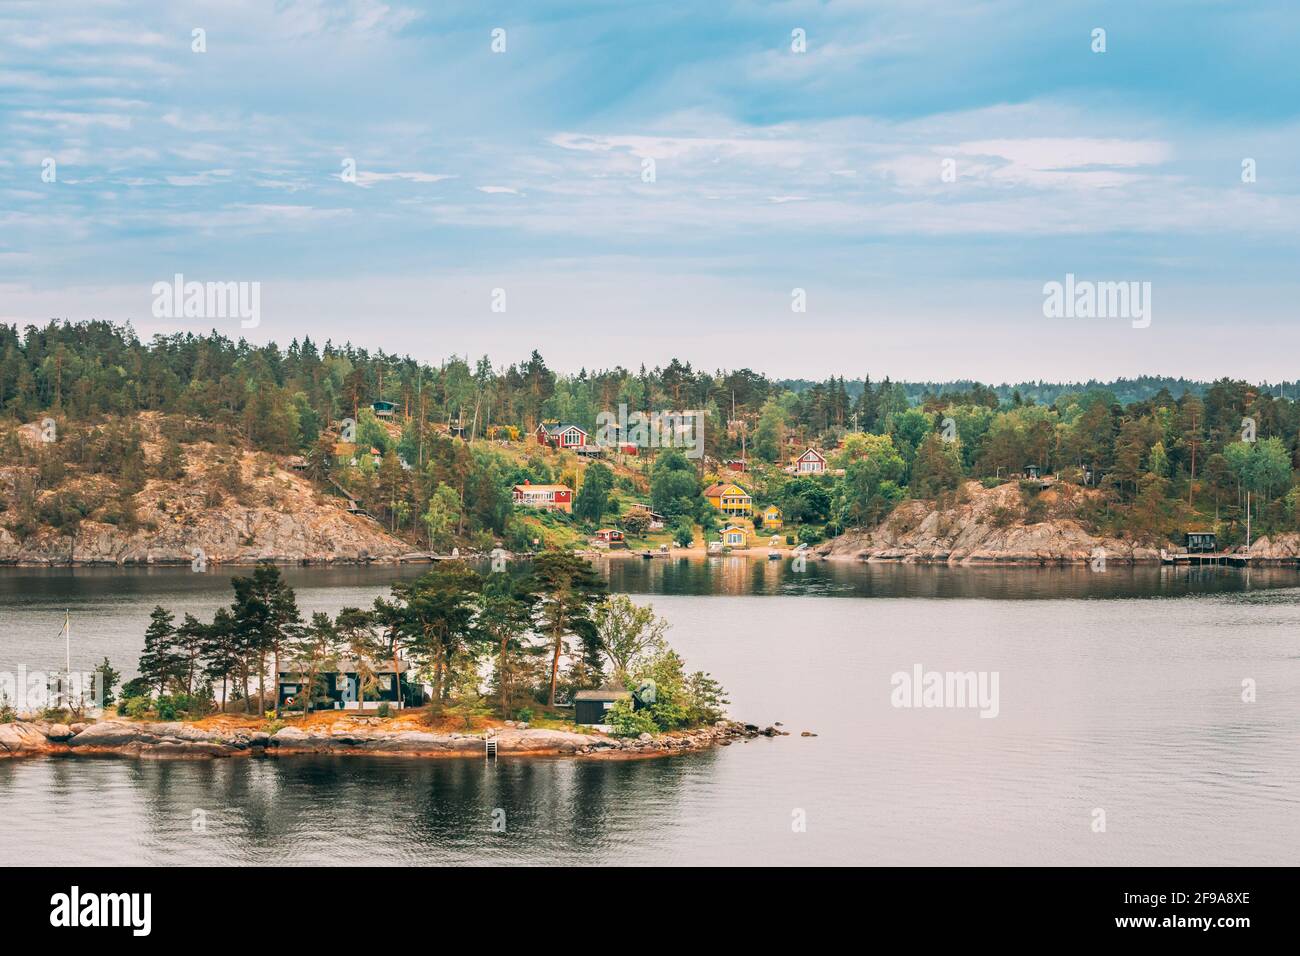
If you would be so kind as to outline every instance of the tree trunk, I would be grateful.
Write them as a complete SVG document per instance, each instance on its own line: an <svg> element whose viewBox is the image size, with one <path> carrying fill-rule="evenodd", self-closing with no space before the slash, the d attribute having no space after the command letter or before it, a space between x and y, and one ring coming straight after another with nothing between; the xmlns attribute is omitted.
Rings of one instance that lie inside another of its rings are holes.
<svg viewBox="0 0 1300 956"><path fill-rule="evenodd" d="M500 697L500 711L503 719L507 717L508 695L506 668L506 660L509 635L506 631L501 639L498 669L498 677Z"/></svg>
<svg viewBox="0 0 1300 956"><path fill-rule="evenodd" d="M274 651L274 667L273 686L275 693L275 713L277 718L281 715L280 701L281 697L279 690L279 649L277 645Z"/></svg>
<svg viewBox="0 0 1300 956"><path fill-rule="evenodd" d="M554 646L548 702L548 706L555 706L558 666L562 643L562 632L557 629L554 640Z"/></svg>

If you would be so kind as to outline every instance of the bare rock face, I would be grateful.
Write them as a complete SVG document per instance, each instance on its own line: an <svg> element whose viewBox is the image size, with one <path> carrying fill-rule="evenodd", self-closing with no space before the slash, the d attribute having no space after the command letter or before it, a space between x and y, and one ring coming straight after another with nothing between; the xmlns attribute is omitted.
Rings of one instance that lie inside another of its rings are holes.
<svg viewBox="0 0 1300 956"><path fill-rule="evenodd" d="M48 749L49 741L44 731L31 723L18 721L0 724L0 756L15 756L39 753Z"/></svg>
<svg viewBox="0 0 1300 956"><path fill-rule="evenodd" d="M1102 548L1108 561L1119 563L1159 561L1159 547L1154 543L1138 545L1131 541L1089 534L1070 514L1075 503L1092 491L1057 482L1041 492L1043 519L1029 522L1018 482L1011 482L987 490L978 481L967 481L956 504L938 509L932 503L920 500L903 502L878 528L845 533L816 549L823 556L867 560L963 565L991 563L1044 565L1087 562Z"/></svg>
<svg viewBox="0 0 1300 956"><path fill-rule="evenodd" d="M1300 534L1294 533L1283 533L1272 537L1262 537L1253 542L1249 550L1249 555L1253 558L1265 561L1283 561L1300 557ZM1244 547L1237 550L1244 553Z"/></svg>
<svg viewBox="0 0 1300 956"><path fill-rule="evenodd" d="M411 545L387 533L381 525L368 517L347 513L342 499L319 492L306 477L282 466L273 456L246 451L239 456L240 488L234 493L222 489L213 446L203 443L185 446L186 476L178 480L151 479L134 497L138 525L132 530L91 519L82 522L74 539L62 530L43 528L22 541L0 522L0 564L39 565L94 564L192 564L199 553L210 564L250 564L262 560L290 563L345 563L396 560L411 551ZM6 468L0 467L0 487L4 486Z"/></svg>

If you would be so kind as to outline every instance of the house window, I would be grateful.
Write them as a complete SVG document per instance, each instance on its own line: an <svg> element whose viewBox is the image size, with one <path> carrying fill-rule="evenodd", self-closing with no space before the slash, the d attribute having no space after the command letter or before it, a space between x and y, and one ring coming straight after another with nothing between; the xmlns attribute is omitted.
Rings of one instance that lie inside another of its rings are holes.
<svg viewBox="0 0 1300 956"><path fill-rule="evenodd" d="M346 691L348 687L348 680L345 674L337 674L335 678L335 689L339 691Z"/></svg>
<svg viewBox="0 0 1300 956"><path fill-rule="evenodd" d="M381 675L378 679L378 686L383 690L391 690L392 686L392 675Z"/></svg>

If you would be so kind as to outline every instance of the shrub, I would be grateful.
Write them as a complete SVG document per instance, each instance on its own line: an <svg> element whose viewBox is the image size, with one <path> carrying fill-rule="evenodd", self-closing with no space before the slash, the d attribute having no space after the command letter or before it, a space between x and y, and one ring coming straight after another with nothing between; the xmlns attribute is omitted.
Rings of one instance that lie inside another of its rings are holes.
<svg viewBox="0 0 1300 956"><path fill-rule="evenodd" d="M169 695L163 695L158 698L156 708L159 719L165 721L171 721L177 719L177 706L176 699Z"/></svg>
<svg viewBox="0 0 1300 956"><path fill-rule="evenodd" d="M522 722L529 723L533 720L534 711L530 708L521 708L515 711L514 719Z"/></svg>
<svg viewBox="0 0 1300 956"><path fill-rule="evenodd" d="M617 700L606 713L606 722L611 726L613 735L621 737L636 737L643 733L656 734L660 729L649 709L635 710L631 700Z"/></svg>
<svg viewBox="0 0 1300 956"><path fill-rule="evenodd" d="M380 703L377 708L377 716L381 718L389 718L391 715L391 708L389 703L385 701Z"/></svg>
<svg viewBox="0 0 1300 956"><path fill-rule="evenodd" d="M8 699L7 695L0 694L0 724L15 722L17 716L15 711Z"/></svg>
<svg viewBox="0 0 1300 956"><path fill-rule="evenodd" d="M120 714L133 718L137 718L145 716L152 706L152 699L148 696L123 697L118 708Z"/></svg>
<svg viewBox="0 0 1300 956"><path fill-rule="evenodd" d="M1006 528L1012 525L1016 520L1018 516L1014 509L1003 506L999 506L990 510L989 515L991 521L995 528Z"/></svg>

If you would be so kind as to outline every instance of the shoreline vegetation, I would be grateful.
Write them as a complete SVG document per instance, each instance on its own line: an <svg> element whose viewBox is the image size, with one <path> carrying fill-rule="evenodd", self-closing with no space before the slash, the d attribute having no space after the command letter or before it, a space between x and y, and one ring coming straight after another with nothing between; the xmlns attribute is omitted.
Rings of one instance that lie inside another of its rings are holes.
<svg viewBox="0 0 1300 956"><path fill-rule="evenodd" d="M120 753L144 756L231 756L245 754L350 753L432 756L498 753L649 757L786 732L729 720L724 688L706 672L690 672L666 640L667 622L623 595L610 596L589 562L569 552L540 554L529 568L481 574L462 561L440 562L414 580L398 581L368 609L349 607L304 619L292 590L274 564L231 579L234 600L206 622L156 606L152 611L134 676L118 688L121 675L106 657L95 669L88 689L72 678L35 712L23 712L0 691L0 753L94 754Z"/></svg>
<svg viewBox="0 0 1300 956"><path fill-rule="evenodd" d="M141 342L131 327L96 321L19 328L0 324L0 567L398 563L465 554L626 551L657 555L810 551L831 560L1030 564L1086 562L1101 548L1110 561L1147 563L1183 549L1192 531L1213 540L1216 554L1287 563L1300 556L1300 405L1277 387L1156 377L1076 384L904 383L832 376L821 382L779 380L748 370L705 372L677 359L658 369L554 372L537 351L509 367L455 357L439 364L307 339L257 346L213 334L176 333ZM689 435L607 430L615 409L665 410Z"/></svg>

